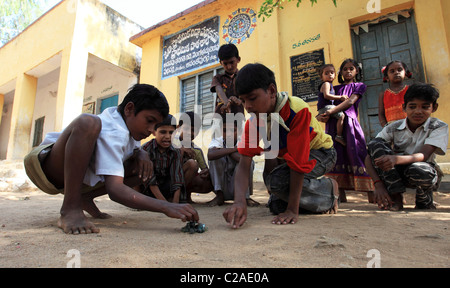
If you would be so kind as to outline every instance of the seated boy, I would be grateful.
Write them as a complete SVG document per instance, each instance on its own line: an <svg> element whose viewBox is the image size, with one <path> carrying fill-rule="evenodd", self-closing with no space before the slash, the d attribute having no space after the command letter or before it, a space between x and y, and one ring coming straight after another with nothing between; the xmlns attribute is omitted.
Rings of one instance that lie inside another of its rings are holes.
<svg viewBox="0 0 450 288"><path fill-rule="evenodd" d="M175 121L172 115L168 115L164 120L156 125L154 134L155 138L143 145L142 149L148 152L150 159L153 163L154 167L154 173L145 187L143 191L144 194L160 200L178 203L185 200L185 186L184 175L182 167L183 164L180 149L175 149L172 145L172 136L177 126L171 122Z"/></svg>
<svg viewBox="0 0 450 288"><path fill-rule="evenodd" d="M245 195L249 181L249 174L252 158L263 153L264 149L258 146L262 135L258 132L268 129L267 134L274 139L279 139L279 147L275 147L275 141L271 141L271 152L276 155L270 157L266 154L264 173L265 183L270 193L277 196L279 200L287 203L286 211L278 211L278 215L273 219L272 224L295 224L298 220L299 208L315 213L336 213L338 206L338 186L335 180L321 177L332 169L336 161L336 154L331 137L325 133L320 125L312 114L308 105L298 97L290 97L285 93L278 93L274 72L261 64L249 64L239 71L236 81L236 89L248 113L252 113L252 117L247 121L241 141L238 145L238 151L242 155L236 171L235 192L235 200L233 205L225 210L224 217L233 228L237 228L243 225L247 217L247 211ZM274 127L279 127L278 135L272 135L272 121L274 121ZM265 116L271 123L261 123Z"/></svg>
<svg viewBox="0 0 450 288"><path fill-rule="evenodd" d="M416 209L435 209L436 207L433 201L433 188L440 182L440 178L435 161L435 154L445 155L448 143L448 124L430 116L438 109L437 100L440 94L433 86L426 84L414 84L408 90L404 97L403 108L407 115L406 119L396 121L386 126L368 146L368 155L365 162L367 170L371 176L375 184L374 198L380 209L393 210L403 210L403 195L406 187L416 188Z"/></svg>
<svg viewBox="0 0 450 288"><path fill-rule="evenodd" d="M222 137L216 138L213 139L209 146L208 155L211 177L216 197L208 203L210 206L223 205L225 201L232 200L234 199L234 186L236 175L236 165L240 162L241 156L238 152L237 145L237 121L227 121L224 116L222 132L223 133ZM254 163L252 162L249 171L249 176L248 185L245 194L247 205L252 206L257 206L260 204L249 197L253 194L253 177Z"/></svg>
<svg viewBox="0 0 450 288"><path fill-rule="evenodd" d="M139 149L140 140L147 138L153 131L156 124L161 121L168 114L169 108L166 98L159 90L152 86L143 84L138 84L133 87L119 106L106 109L101 115L97 116L85 114L78 117L61 133L49 133L43 143L24 158L25 169L29 177L40 189L49 194L64 194L64 200L60 211L61 215L57 225L66 233L74 234L87 233L98 233L99 229L84 216L83 209L96 218L106 218L110 216L100 212L94 203L93 199L106 193L114 201L131 208L163 213L170 217L177 218L187 221L198 219L198 213L189 205L177 205L156 201L137 192L131 188L148 179L153 173L152 164L145 153Z"/></svg>
<svg viewBox="0 0 450 288"><path fill-rule="evenodd" d="M186 186L187 199L188 203L193 203L191 197L191 193L194 192L203 194L210 193L213 189L211 181L209 169L205 158L202 149L193 142L199 133L201 128L202 121L201 117L193 112L187 112L182 114L178 127L180 130L180 134L175 136L173 144L175 148L180 148L183 160L183 168ZM186 117L185 121L182 120Z"/></svg>

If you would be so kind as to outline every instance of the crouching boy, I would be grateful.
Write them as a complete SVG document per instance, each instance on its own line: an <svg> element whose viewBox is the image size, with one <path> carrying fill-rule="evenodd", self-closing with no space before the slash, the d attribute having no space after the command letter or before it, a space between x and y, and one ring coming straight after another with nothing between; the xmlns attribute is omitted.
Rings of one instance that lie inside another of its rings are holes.
<svg viewBox="0 0 450 288"><path fill-rule="evenodd" d="M396 121L385 127L368 145L368 155L365 162L366 167L374 182L376 190L374 194L375 200L380 209L393 210L403 210L403 195L406 187L416 188L416 209L435 209L436 207L433 201L433 190L440 181L441 173L435 162L435 154L445 155L448 143L448 124L430 116L438 109L437 100L440 94L433 86L426 84L414 84L408 90L404 97L403 108L407 115L406 119Z"/></svg>
<svg viewBox="0 0 450 288"><path fill-rule="evenodd" d="M27 174L35 185L48 194L64 194L64 199L60 212L61 216L57 225L66 233L72 234L89 233L98 233L99 229L90 221L86 217L83 210L95 218L107 218L111 216L101 212L94 203L93 199L99 196L107 194L114 201L134 209L144 210L163 213L172 218L178 218L184 221L193 220L198 220L198 213L189 205L179 205L152 199L130 188L148 180L153 173L152 164L146 152L139 149L140 141L148 137L153 133L155 125L160 122L168 115L169 107L165 96L153 86L144 84L138 84L133 87L119 106L108 108L99 116L84 114L75 119L62 133L51 133L47 135L43 143L26 156L24 163Z"/></svg>

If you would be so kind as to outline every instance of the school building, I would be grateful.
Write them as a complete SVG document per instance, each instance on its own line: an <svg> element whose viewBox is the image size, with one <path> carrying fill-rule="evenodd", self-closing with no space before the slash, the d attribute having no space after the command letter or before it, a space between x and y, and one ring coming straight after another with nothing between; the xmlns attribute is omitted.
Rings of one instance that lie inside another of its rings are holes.
<svg viewBox="0 0 450 288"><path fill-rule="evenodd" d="M130 41L143 49L140 82L155 85L163 91L168 98L172 114L193 110L206 116L214 111L215 96L209 90L212 77L222 71L216 52L223 43L237 44L242 60L239 67L256 62L263 63L275 72L279 89L304 99L315 109L317 98L318 76L314 69L325 63L331 63L338 67L347 58L354 58L363 66L364 80L369 88L360 105L360 121L367 138L374 137L381 129L378 120L378 94L389 86L382 82L381 68L393 60L401 60L407 63L414 76L410 83L414 81L433 83L440 91L439 110L434 116L450 124L450 85L449 81L450 71L449 51L450 41L450 0L338 0L336 8L332 1L321 0L311 7L310 1L303 1L297 9L297 1L284 2L284 9L274 11L272 16L264 21L256 15L264 0L207 0L131 37ZM443 169L450 173L450 155L437 158ZM210 127L210 117L206 117L204 131ZM208 136L201 146L207 147Z"/></svg>
<svg viewBox="0 0 450 288"><path fill-rule="evenodd" d="M39 145L46 133L60 131L83 112L98 114L107 107L116 106L125 96L129 88L138 82L141 54L141 48L129 42L129 38L144 29L97 0L66 0L61 2L41 17L15 38L0 48L0 160L21 160L35 146Z"/></svg>

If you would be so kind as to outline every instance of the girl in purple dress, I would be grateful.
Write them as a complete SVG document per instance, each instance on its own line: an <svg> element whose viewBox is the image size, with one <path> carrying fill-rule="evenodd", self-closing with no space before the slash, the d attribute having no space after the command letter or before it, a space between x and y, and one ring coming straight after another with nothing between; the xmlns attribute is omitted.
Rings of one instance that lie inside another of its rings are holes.
<svg viewBox="0 0 450 288"><path fill-rule="evenodd" d="M365 168L364 161L367 154L366 142L363 131L358 121L358 106L367 88L365 84L361 82L361 69L354 59L347 59L341 65L338 78L340 85L334 87L335 95L348 95L349 99L343 102L339 101L335 101L336 106L321 116L325 117L342 111L346 114L343 133L347 146L344 146L335 141L334 146L337 152L337 161L333 170L325 176L335 179L339 185L341 202L346 202L345 190L364 191L370 192L374 191L374 186L372 181ZM326 132L334 139L337 134L336 127L336 118L330 117L326 125Z"/></svg>

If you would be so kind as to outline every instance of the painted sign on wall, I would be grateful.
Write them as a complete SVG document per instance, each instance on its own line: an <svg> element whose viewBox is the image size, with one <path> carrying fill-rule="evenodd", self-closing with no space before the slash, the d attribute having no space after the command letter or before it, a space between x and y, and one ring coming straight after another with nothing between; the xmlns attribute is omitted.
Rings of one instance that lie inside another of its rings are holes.
<svg viewBox="0 0 450 288"><path fill-rule="evenodd" d="M227 43L231 43L237 45L249 38L254 31L256 27L257 19L257 15L253 9L247 8L240 8L231 14L225 22L223 28L223 38Z"/></svg>
<svg viewBox="0 0 450 288"><path fill-rule="evenodd" d="M219 38L219 25L220 21L218 15L201 23L164 39L163 48L162 79L180 75L185 73L218 63L219 61L217 54L220 47Z"/></svg>
<svg viewBox="0 0 450 288"><path fill-rule="evenodd" d="M324 54L324 50L323 49L315 51L309 53L305 53L300 55L291 57L291 63L292 91L293 95L301 98L307 102L312 102L318 100L318 88L321 82L320 76L317 71L320 67L324 65L325 61Z"/></svg>

